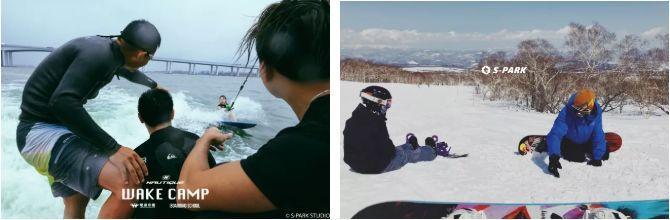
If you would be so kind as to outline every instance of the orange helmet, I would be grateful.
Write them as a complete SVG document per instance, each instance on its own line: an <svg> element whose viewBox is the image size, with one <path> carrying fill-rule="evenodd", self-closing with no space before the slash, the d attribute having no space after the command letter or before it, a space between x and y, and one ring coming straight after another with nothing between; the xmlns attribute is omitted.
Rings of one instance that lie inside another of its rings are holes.
<svg viewBox="0 0 670 220"><path fill-rule="evenodd" d="M593 90L589 89L583 89L576 93L573 105L579 107L587 106L589 110L593 110L594 106L596 93Z"/></svg>

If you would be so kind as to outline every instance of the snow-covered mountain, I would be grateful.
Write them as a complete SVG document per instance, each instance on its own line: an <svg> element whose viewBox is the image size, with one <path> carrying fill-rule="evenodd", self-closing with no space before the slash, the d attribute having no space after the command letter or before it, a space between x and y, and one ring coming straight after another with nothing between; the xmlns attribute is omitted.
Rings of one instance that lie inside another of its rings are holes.
<svg viewBox="0 0 670 220"><path fill-rule="evenodd" d="M341 51L341 58L357 58L385 64L395 65L403 67L422 66L436 66L466 69L476 65L484 54L490 53L501 50L468 50L420 49L377 48L343 48Z"/></svg>

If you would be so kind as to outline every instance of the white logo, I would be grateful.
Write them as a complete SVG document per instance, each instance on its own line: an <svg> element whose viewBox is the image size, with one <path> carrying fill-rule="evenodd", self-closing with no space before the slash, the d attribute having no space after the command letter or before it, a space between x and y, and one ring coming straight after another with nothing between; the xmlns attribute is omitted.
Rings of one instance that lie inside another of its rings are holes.
<svg viewBox="0 0 670 220"><path fill-rule="evenodd" d="M167 155L167 160L169 160L177 158L175 155L170 153L170 154Z"/></svg>
<svg viewBox="0 0 670 220"><path fill-rule="evenodd" d="M137 208L138 204L136 203L132 203L131 206L133 208Z"/></svg>
<svg viewBox="0 0 670 220"><path fill-rule="evenodd" d="M502 70L499 66L495 66L492 68L488 66L483 66L481 70L483 74L487 75L491 73L495 74L498 73L517 74L525 74L527 69L527 67L502 67Z"/></svg>
<svg viewBox="0 0 670 220"><path fill-rule="evenodd" d="M483 66L482 69L482 73L486 75L487 75L491 72L491 68L488 66Z"/></svg>
<svg viewBox="0 0 670 220"><path fill-rule="evenodd" d="M162 180L169 180L170 179L170 175L163 175L162 178Z"/></svg>
<svg viewBox="0 0 670 220"><path fill-rule="evenodd" d="M143 162L146 164L147 162L147 158L146 157L142 157Z"/></svg>

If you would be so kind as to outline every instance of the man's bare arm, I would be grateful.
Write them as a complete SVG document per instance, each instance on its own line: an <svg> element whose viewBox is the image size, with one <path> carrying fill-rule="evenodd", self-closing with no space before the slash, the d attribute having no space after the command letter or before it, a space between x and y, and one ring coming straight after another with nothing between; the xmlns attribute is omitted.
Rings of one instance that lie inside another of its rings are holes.
<svg viewBox="0 0 670 220"><path fill-rule="evenodd" d="M200 208L190 210L214 210L245 213L261 212L275 209L274 205L269 201L245 173L238 161L220 165L214 168L210 169L207 161L208 148L212 145L219 145L232 136L229 134L222 134L217 128L209 128L196 143L193 149L185 161L180 174L180 183L177 188L193 191L199 189L209 189L209 194L202 200L197 200L197 198L189 198L176 201L182 204L199 204Z"/></svg>

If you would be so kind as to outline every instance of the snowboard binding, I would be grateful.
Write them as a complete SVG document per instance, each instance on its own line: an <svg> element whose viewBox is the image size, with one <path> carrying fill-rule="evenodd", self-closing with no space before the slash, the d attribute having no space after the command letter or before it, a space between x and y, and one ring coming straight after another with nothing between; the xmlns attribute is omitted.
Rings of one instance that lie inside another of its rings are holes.
<svg viewBox="0 0 670 220"><path fill-rule="evenodd" d="M435 148L434 148L437 155L440 156L446 157L450 155L450 153L451 147L446 144L448 143L444 142L440 142L436 144Z"/></svg>

